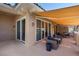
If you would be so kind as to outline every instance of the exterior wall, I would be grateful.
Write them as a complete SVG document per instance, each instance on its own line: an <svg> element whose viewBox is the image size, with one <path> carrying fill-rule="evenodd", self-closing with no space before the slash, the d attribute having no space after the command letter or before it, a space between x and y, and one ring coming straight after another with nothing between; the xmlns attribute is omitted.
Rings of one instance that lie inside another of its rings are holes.
<svg viewBox="0 0 79 59"><path fill-rule="evenodd" d="M25 46L28 47L32 46L35 42L35 19L30 13L27 9L26 12L27 13L16 18L17 19L16 22L19 18L20 21L23 17L25 20ZM33 26L33 24L34 24L34 25Z"/></svg>
<svg viewBox="0 0 79 59"><path fill-rule="evenodd" d="M18 11L16 12L21 14L19 15L21 16L19 16L15 18L13 17L15 16L9 15L4 15L6 14L0 15L0 39L5 39L3 40L10 39L15 39L16 34L15 36L16 32L16 22L17 20L22 18L23 16L25 19L25 46L28 47L32 46L36 43L34 42L38 42L36 40L36 19L33 13L34 12L38 11L36 12L40 11L44 11L40 9L40 8L33 4L23 4L14 10ZM2 27L2 25L3 25L3 26Z"/></svg>
<svg viewBox="0 0 79 59"><path fill-rule="evenodd" d="M25 45L26 47L30 47L34 45L37 41L36 40L36 20L37 18L32 14L27 10L26 9L27 13L23 16L23 15L17 18L18 19L20 19L24 17L26 21L24 22L26 22L25 25ZM51 25L52 23L51 32L52 32L51 35L55 34L54 33L54 28L52 22ZM43 20L49 22L51 22L46 19L43 19L41 18L41 20ZM38 18L39 20L40 18Z"/></svg>
<svg viewBox="0 0 79 59"><path fill-rule="evenodd" d="M14 17L9 15L1 14L0 17L0 40L8 40L15 39L15 22Z"/></svg>
<svg viewBox="0 0 79 59"><path fill-rule="evenodd" d="M32 12L44 11L42 10L37 6L33 4L22 4L17 8L15 9L19 12L18 13L20 12L21 14L22 15L16 18L17 20L23 18L21 17L25 17L25 21L26 19L25 24L25 46L28 47L29 47L35 44L36 40L36 22L34 14Z"/></svg>

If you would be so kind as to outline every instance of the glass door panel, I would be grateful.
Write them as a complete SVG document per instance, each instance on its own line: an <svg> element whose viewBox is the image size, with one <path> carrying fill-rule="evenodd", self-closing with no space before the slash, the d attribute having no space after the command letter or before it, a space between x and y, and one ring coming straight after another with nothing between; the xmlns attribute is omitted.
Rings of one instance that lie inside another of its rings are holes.
<svg viewBox="0 0 79 59"><path fill-rule="evenodd" d="M37 20L36 24L37 24L36 34L36 38L37 42L39 40L41 40L41 20Z"/></svg>
<svg viewBox="0 0 79 59"><path fill-rule="evenodd" d="M40 28L41 30L41 20L37 20L37 28Z"/></svg>
<svg viewBox="0 0 79 59"><path fill-rule="evenodd" d="M17 39L21 40L20 39L20 21L17 21Z"/></svg>
<svg viewBox="0 0 79 59"><path fill-rule="evenodd" d="M51 24L49 22L42 20L37 19L36 22L36 39L37 41L49 36L50 34L51 36Z"/></svg>
<svg viewBox="0 0 79 59"><path fill-rule="evenodd" d="M22 40L25 41L25 19L23 19L22 22Z"/></svg>
<svg viewBox="0 0 79 59"><path fill-rule="evenodd" d="M19 19L21 20L17 21L17 26L16 24L17 28L17 39L24 42L25 40L25 19L23 18L24 19Z"/></svg>
<svg viewBox="0 0 79 59"><path fill-rule="evenodd" d="M49 22L49 36L51 36L51 24Z"/></svg>
<svg viewBox="0 0 79 59"><path fill-rule="evenodd" d="M36 36L37 38L36 37L37 41L41 40L41 29L37 29L37 33Z"/></svg>
<svg viewBox="0 0 79 59"><path fill-rule="evenodd" d="M45 34L43 33L45 32L44 29L44 21L42 21L42 26L41 30L42 34L42 39L43 39Z"/></svg>
<svg viewBox="0 0 79 59"><path fill-rule="evenodd" d="M42 30L42 40L44 37L44 30Z"/></svg>
<svg viewBox="0 0 79 59"><path fill-rule="evenodd" d="M48 35L48 32L47 23L45 23L45 37L49 36Z"/></svg>

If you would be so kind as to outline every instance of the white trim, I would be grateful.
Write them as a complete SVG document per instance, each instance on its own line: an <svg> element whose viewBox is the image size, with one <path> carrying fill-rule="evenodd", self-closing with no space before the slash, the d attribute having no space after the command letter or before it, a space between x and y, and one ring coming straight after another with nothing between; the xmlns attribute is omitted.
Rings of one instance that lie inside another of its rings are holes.
<svg viewBox="0 0 79 59"><path fill-rule="evenodd" d="M37 41L36 34L37 36L37 29L36 31L37 23L36 18L35 20L35 41Z"/></svg>
<svg viewBox="0 0 79 59"><path fill-rule="evenodd" d="M15 30L16 34L16 40L20 40L18 39L17 38L17 22L20 20L16 20L16 32Z"/></svg>
<svg viewBox="0 0 79 59"><path fill-rule="evenodd" d="M16 20L16 40L23 42L24 42L22 39L22 20L24 20L25 19L26 21L26 17L24 17L26 16L22 17ZM17 39L17 22L20 21L20 39ZM26 23L26 22L25 21L25 23ZM25 30L25 32L26 32L26 31ZM26 33L25 34L26 36ZM25 39L26 39L26 38L25 37Z"/></svg>
<svg viewBox="0 0 79 59"><path fill-rule="evenodd" d="M44 23L44 28L41 29L44 31L44 39L45 37L45 21Z"/></svg>

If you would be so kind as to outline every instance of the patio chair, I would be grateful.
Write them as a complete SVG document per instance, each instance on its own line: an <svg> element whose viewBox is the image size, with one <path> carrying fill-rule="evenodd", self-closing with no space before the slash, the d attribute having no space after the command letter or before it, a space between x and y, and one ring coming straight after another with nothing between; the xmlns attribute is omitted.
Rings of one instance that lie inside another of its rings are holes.
<svg viewBox="0 0 79 59"><path fill-rule="evenodd" d="M52 49L56 50L59 46L59 43L58 45L56 40L52 40L54 39L50 36L48 36L46 45L46 49L47 51L51 51Z"/></svg>
<svg viewBox="0 0 79 59"><path fill-rule="evenodd" d="M59 34L54 34L53 36L53 40L56 40L58 44L61 44L62 40L62 36Z"/></svg>

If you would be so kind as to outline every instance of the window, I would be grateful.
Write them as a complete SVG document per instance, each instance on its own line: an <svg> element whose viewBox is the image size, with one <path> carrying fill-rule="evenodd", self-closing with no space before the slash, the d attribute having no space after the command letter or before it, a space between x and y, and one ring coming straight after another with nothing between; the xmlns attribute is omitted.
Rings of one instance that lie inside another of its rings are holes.
<svg viewBox="0 0 79 59"><path fill-rule="evenodd" d="M41 40L41 29L37 29L37 33L36 36L37 34L36 38L37 36L37 41Z"/></svg>
<svg viewBox="0 0 79 59"><path fill-rule="evenodd" d="M41 28L41 21L39 20L37 20L37 28Z"/></svg>
<svg viewBox="0 0 79 59"><path fill-rule="evenodd" d="M41 32L42 36L42 40L45 36L45 34L44 23L46 22L42 21L42 29L41 27L42 34Z"/></svg>
<svg viewBox="0 0 79 59"><path fill-rule="evenodd" d="M50 23L47 21L37 19L36 22L37 26L36 27L36 39L37 41L49 36L50 34L51 36L51 23Z"/></svg>
<svg viewBox="0 0 79 59"><path fill-rule="evenodd" d="M51 36L51 24L49 22L49 36Z"/></svg>
<svg viewBox="0 0 79 59"><path fill-rule="evenodd" d="M44 28L44 22L42 20L42 28Z"/></svg>
<svg viewBox="0 0 79 59"><path fill-rule="evenodd" d="M41 20L37 20L36 24L37 22L37 31L36 29L37 32L36 37L37 41L41 39Z"/></svg>
<svg viewBox="0 0 79 59"><path fill-rule="evenodd" d="M48 35L48 27L46 21L45 23L45 37L49 36Z"/></svg>

